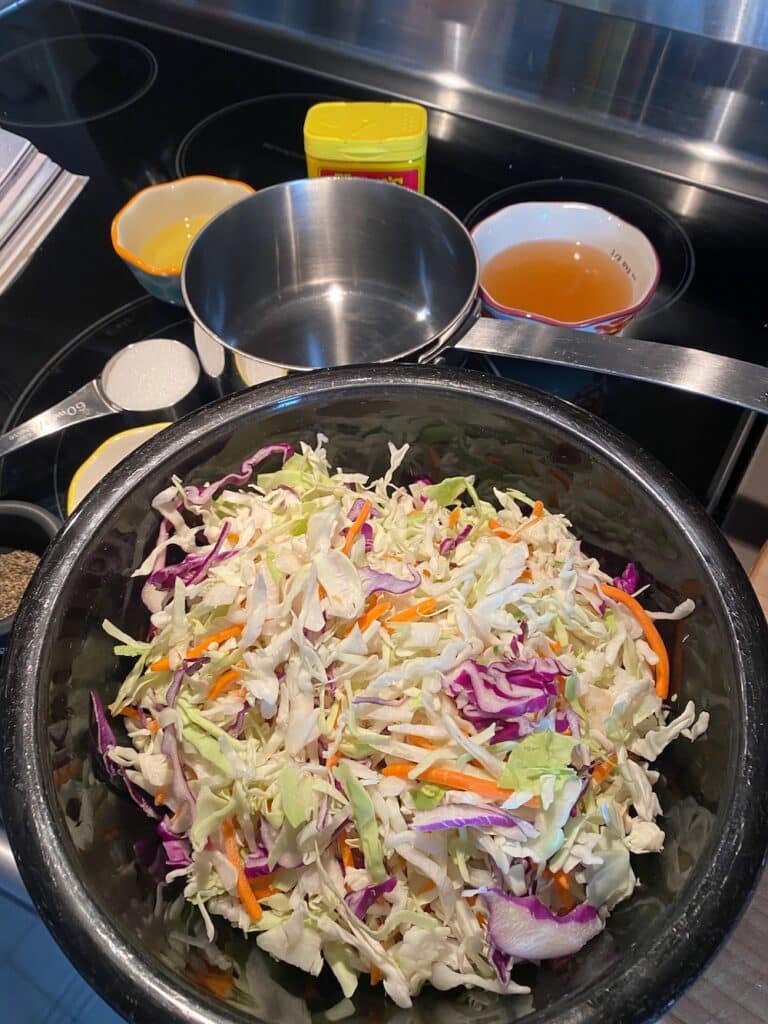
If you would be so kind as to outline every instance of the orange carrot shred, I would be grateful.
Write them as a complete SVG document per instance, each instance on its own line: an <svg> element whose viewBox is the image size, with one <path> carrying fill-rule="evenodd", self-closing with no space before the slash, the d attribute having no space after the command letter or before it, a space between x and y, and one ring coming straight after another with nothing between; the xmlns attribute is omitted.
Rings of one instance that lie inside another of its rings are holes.
<svg viewBox="0 0 768 1024"><path fill-rule="evenodd" d="M241 901L252 919L257 922L262 916L262 910L251 888L243 866L234 832L234 828L231 821L226 820L222 822L221 828L225 852L228 859L237 872L237 890Z"/></svg>
<svg viewBox="0 0 768 1024"><path fill-rule="evenodd" d="M147 727L148 731L154 734L158 732L160 727L158 722L153 719L148 722Z"/></svg>
<svg viewBox="0 0 768 1024"><path fill-rule="evenodd" d="M636 599L619 588L605 584L601 584L601 588L605 595L628 608L636 618L643 630L646 641L658 658L655 668L655 689L657 694L662 700L667 698L669 693L669 657L663 641L654 623L645 610Z"/></svg>
<svg viewBox="0 0 768 1024"><path fill-rule="evenodd" d="M140 715L137 707L127 706L120 712L124 717L136 721L140 721Z"/></svg>
<svg viewBox="0 0 768 1024"><path fill-rule="evenodd" d="M545 511L544 505L542 501L538 500L534 503L532 514L534 518L539 519L543 518Z"/></svg>
<svg viewBox="0 0 768 1024"><path fill-rule="evenodd" d="M190 968L189 973L192 978L219 998L225 1000L229 998L231 994L233 986L233 980L231 976L225 972L212 968L205 970L199 970Z"/></svg>
<svg viewBox="0 0 768 1024"><path fill-rule="evenodd" d="M158 787L154 798L154 802L156 806L161 806L165 801L166 797L166 793L164 787Z"/></svg>
<svg viewBox="0 0 768 1024"><path fill-rule="evenodd" d="M615 757L613 756L601 762L593 769L591 777L593 782L599 786L611 773L616 766L617 762Z"/></svg>
<svg viewBox="0 0 768 1024"><path fill-rule="evenodd" d="M352 851L347 842L345 835L342 833L339 837L339 850L343 865L347 869L354 869L355 865L354 856Z"/></svg>
<svg viewBox="0 0 768 1024"><path fill-rule="evenodd" d="M251 889L254 896L258 901L264 900L281 892L281 891L278 887L271 885L264 886L253 884L257 882L261 882L261 879L255 879L251 885Z"/></svg>
<svg viewBox="0 0 768 1024"><path fill-rule="evenodd" d="M457 525L460 515L462 507L458 506L453 509L449 516L448 523L449 527L453 528Z"/></svg>
<svg viewBox="0 0 768 1024"><path fill-rule="evenodd" d="M371 501L365 500L357 516L348 530L342 550L344 554L348 555L354 542L361 530L372 509Z"/></svg>
<svg viewBox="0 0 768 1024"><path fill-rule="evenodd" d="M230 531L227 535L227 539L234 545L235 545L239 542L240 538L239 534L234 531Z"/></svg>
<svg viewBox="0 0 768 1024"><path fill-rule="evenodd" d="M412 745L420 747L420 748L432 750L437 749L437 745L425 738L417 735L406 735L406 741Z"/></svg>
<svg viewBox="0 0 768 1024"><path fill-rule="evenodd" d="M370 981L371 985L377 985L382 981L383 975L380 969L376 965L372 965L370 969Z"/></svg>
<svg viewBox="0 0 768 1024"><path fill-rule="evenodd" d="M209 690L207 698L209 701L213 701L219 696L234 682L239 679L239 673L236 669L231 669L226 671L218 677Z"/></svg>
<svg viewBox="0 0 768 1024"><path fill-rule="evenodd" d="M497 519L493 518L488 521L489 527L495 535L501 539L509 539L514 535L503 528Z"/></svg>
<svg viewBox="0 0 768 1024"><path fill-rule="evenodd" d="M242 632L244 628L244 624L236 624L236 625L226 628L206 638L193 647L188 650L185 655L185 659L193 659L199 657L214 643L222 643L228 639L239 636ZM150 666L151 670L157 672L170 670L170 663L168 657L163 657L156 661Z"/></svg>
<svg viewBox="0 0 768 1024"><path fill-rule="evenodd" d="M429 614L437 608L437 602L435 598L429 598L416 605L406 609L392 616L388 619L388 623L396 623L412 621L420 616Z"/></svg>
<svg viewBox="0 0 768 1024"><path fill-rule="evenodd" d="M54 770L53 775L53 779L55 788L59 789L67 782L75 778L81 769L82 763L79 758L74 758L59 768Z"/></svg>
<svg viewBox="0 0 768 1024"><path fill-rule="evenodd" d="M513 791L499 787L494 781L452 769L442 768L432 766L418 773L418 780L442 786L446 788L476 793L488 799L495 800L507 800ZM394 763L383 768L382 775L407 779L414 766L407 763Z"/></svg>
<svg viewBox="0 0 768 1024"><path fill-rule="evenodd" d="M550 467L549 473L562 484L565 490L570 490L571 484L571 480L563 471L556 467Z"/></svg>
<svg viewBox="0 0 768 1024"><path fill-rule="evenodd" d="M326 763L326 767L330 770L334 768L338 764L340 760L340 755L338 751L336 751L327 758Z"/></svg>
<svg viewBox="0 0 768 1024"><path fill-rule="evenodd" d="M365 631L372 623L386 614L391 610L392 604L383 600L379 600L356 622L361 631Z"/></svg>

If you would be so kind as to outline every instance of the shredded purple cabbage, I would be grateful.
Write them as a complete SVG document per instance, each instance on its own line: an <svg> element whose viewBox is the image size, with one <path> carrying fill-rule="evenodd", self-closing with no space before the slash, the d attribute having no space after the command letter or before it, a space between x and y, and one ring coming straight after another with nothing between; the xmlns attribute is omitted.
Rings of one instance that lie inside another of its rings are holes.
<svg viewBox="0 0 768 1024"><path fill-rule="evenodd" d="M366 553L371 551L373 546L373 528L370 522L368 520L362 524L359 535L363 538L364 544L364 549ZM342 536L346 537L349 528L345 527L341 532Z"/></svg>
<svg viewBox="0 0 768 1024"><path fill-rule="evenodd" d="M194 675L201 667L208 663L209 658L204 656L197 658L184 660L181 665L174 673L166 694L165 699L166 705L170 707L174 706L180 688L185 675L190 676Z"/></svg>
<svg viewBox="0 0 768 1024"><path fill-rule="evenodd" d="M587 903L581 904L564 916L556 916L536 896L516 897L497 889L490 889L484 895L488 910L487 934L490 945L500 953L521 960L553 959L574 954L603 929L604 924L596 910Z"/></svg>
<svg viewBox="0 0 768 1024"><path fill-rule="evenodd" d="M107 773L111 776L122 774L121 767L109 757L109 750L117 745L116 738L107 717L106 711L100 696L96 691L91 691L91 700L96 726L96 734L97 748Z"/></svg>
<svg viewBox="0 0 768 1024"><path fill-rule="evenodd" d="M466 538L472 530L472 525L468 524L455 536L451 538L445 538L441 540L438 546L438 551L440 555L445 555L455 550Z"/></svg>
<svg viewBox="0 0 768 1024"><path fill-rule="evenodd" d="M189 554L178 564L153 570L148 581L156 590L170 590L173 586L176 578L180 578L186 585L191 585L201 582L206 576L209 568L213 565L222 563L236 554L236 549L232 549L222 552L221 548L230 528L230 524L227 520L223 525L218 537L210 551L205 554Z"/></svg>
<svg viewBox="0 0 768 1024"><path fill-rule="evenodd" d="M244 870L247 877L252 878L261 876L270 873L270 868L268 862L269 855L266 845L259 844L257 850L247 854L244 863Z"/></svg>
<svg viewBox="0 0 768 1024"><path fill-rule="evenodd" d="M356 519L365 503L365 499L358 497L353 503L348 512L348 519L352 521ZM369 514L369 518L378 518L380 514L377 509L371 507Z"/></svg>
<svg viewBox="0 0 768 1024"><path fill-rule="evenodd" d="M248 483L255 468L273 454L280 452L283 456L283 463L295 453L292 445L285 443L278 443L261 448L242 463L239 472L233 472L214 482L199 486L193 485L185 487L185 494L189 501L198 505L203 505L210 501L218 491L227 486L242 486Z"/></svg>
<svg viewBox="0 0 768 1024"><path fill-rule="evenodd" d="M481 828L511 828L518 827L522 820L513 814L491 805L448 803L435 808L416 812L409 827L419 832L429 832L466 827ZM524 822L526 834L530 833L532 827L529 822Z"/></svg>
<svg viewBox="0 0 768 1024"><path fill-rule="evenodd" d="M163 883L165 875L165 857L163 846L153 836L135 841L132 847L137 861L146 870L156 883Z"/></svg>
<svg viewBox="0 0 768 1024"><path fill-rule="evenodd" d="M239 711L231 724L227 727L226 731L231 735L235 737L239 736L243 726L245 718L250 708L249 704L246 702Z"/></svg>
<svg viewBox="0 0 768 1024"><path fill-rule="evenodd" d="M391 892L396 887L396 880L393 876L380 883L370 885L362 889L348 893L344 898L348 908L362 921L370 908L383 894Z"/></svg>
<svg viewBox="0 0 768 1024"><path fill-rule="evenodd" d="M360 577L362 584L364 597L369 597L372 593L380 591L398 595L406 593L418 587L421 583L421 576L417 571L413 570L409 579L402 579L389 573L377 571L367 566L360 568Z"/></svg>
<svg viewBox="0 0 768 1024"><path fill-rule="evenodd" d="M178 750L178 744L175 726L171 724L164 728L161 745L161 750L169 759L172 771L172 791L179 809L177 818L171 822L177 833L187 830L194 817L195 800L182 768Z"/></svg>
<svg viewBox="0 0 768 1024"><path fill-rule="evenodd" d="M467 660L445 685L448 692L456 701L457 706L464 716L475 723L508 722L528 713L546 711L552 699L557 696L556 678L566 672L556 659L549 658L532 658L528 660L510 659L483 665L473 660Z"/></svg>
<svg viewBox="0 0 768 1024"><path fill-rule="evenodd" d="M191 845L189 841L184 839L172 839L163 841L163 847L167 866L173 868L189 867L192 863L191 850Z"/></svg>
<svg viewBox="0 0 768 1024"><path fill-rule="evenodd" d="M634 562L629 562L620 576L613 579L613 585L629 594L633 594L639 589L640 585L639 573Z"/></svg>
<svg viewBox="0 0 768 1024"><path fill-rule="evenodd" d="M159 814L151 798L146 794L144 790L131 780L126 769L113 760L110 756L110 752L117 744L115 736L107 718L106 711L99 695L96 691L91 691L91 699L96 725L96 734L97 748L104 767L111 779L121 779L129 795L132 799L149 818L159 819Z"/></svg>

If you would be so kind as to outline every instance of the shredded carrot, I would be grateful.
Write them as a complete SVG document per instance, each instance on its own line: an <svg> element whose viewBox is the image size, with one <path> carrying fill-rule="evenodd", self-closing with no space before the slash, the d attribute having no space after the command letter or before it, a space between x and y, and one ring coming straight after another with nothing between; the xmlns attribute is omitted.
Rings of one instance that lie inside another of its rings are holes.
<svg viewBox="0 0 768 1024"><path fill-rule="evenodd" d="M428 568L424 567L421 571L422 571L423 575L428 576L426 577L431 577L432 573L431 572Z"/></svg>
<svg viewBox="0 0 768 1024"><path fill-rule="evenodd" d="M230 531L227 536L227 538L234 546L239 542L240 538L239 534L234 531Z"/></svg>
<svg viewBox="0 0 768 1024"><path fill-rule="evenodd" d="M409 735L405 737L408 743L421 748L432 750L437 749L437 745L423 737L415 735Z"/></svg>
<svg viewBox="0 0 768 1024"><path fill-rule="evenodd" d="M127 706L120 712L124 717L136 721L140 721L141 717L137 708L131 706Z"/></svg>
<svg viewBox="0 0 768 1024"><path fill-rule="evenodd" d="M361 530L372 509L371 501L365 500L357 516L348 530L342 550L344 554L348 555L354 542Z"/></svg>
<svg viewBox="0 0 768 1024"><path fill-rule="evenodd" d="M238 687L232 691L232 695L240 699L245 699L248 694L248 690L244 687Z"/></svg>
<svg viewBox="0 0 768 1024"><path fill-rule="evenodd" d="M261 878L257 878L251 884L251 890L255 898L259 901L266 899L281 892L281 891L278 887L271 885L264 886L255 884L257 882L261 883Z"/></svg>
<svg viewBox="0 0 768 1024"><path fill-rule="evenodd" d="M655 670L655 689L657 694L662 700L667 698L669 693L669 657L662 639L654 623L645 610L636 599L619 588L605 584L601 584L601 588L605 595L629 608L643 629L646 641L657 656L658 660Z"/></svg>
<svg viewBox="0 0 768 1024"><path fill-rule="evenodd" d="M424 601L392 616L388 619L388 623L396 623L412 621L421 616L429 614L437 608L437 601L433 598L429 598Z"/></svg>
<svg viewBox="0 0 768 1024"><path fill-rule="evenodd" d="M453 528L457 525L460 515L461 511L461 507L459 506L452 510L449 516L448 523L449 527Z"/></svg>
<svg viewBox="0 0 768 1024"><path fill-rule="evenodd" d="M549 471L552 476L561 483L565 490L569 490L571 486L571 480L563 471L556 467L550 467Z"/></svg>
<svg viewBox="0 0 768 1024"><path fill-rule="evenodd" d="M365 631L372 623L386 614L390 611L392 607L391 603L383 600L379 600L356 622L361 631Z"/></svg>
<svg viewBox="0 0 768 1024"><path fill-rule="evenodd" d="M189 971L191 977L208 990L221 999L225 1000L229 998L231 994L233 986L233 978L227 973L214 968L206 970L201 970L190 968Z"/></svg>
<svg viewBox="0 0 768 1024"><path fill-rule="evenodd" d="M193 659L199 657L214 643L222 643L228 639L239 636L242 632L244 628L244 624L236 624L236 625L226 628L206 638L195 646L189 649L185 655L185 659ZM168 657L163 657L150 666L151 670L157 672L170 670L170 663Z"/></svg>
<svg viewBox="0 0 768 1024"><path fill-rule="evenodd" d="M532 514L535 519L540 519L544 517L545 511L544 505L542 501L536 500L532 510Z"/></svg>
<svg viewBox="0 0 768 1024"><path fill-rule="evenodd" d="M154 802L156 806L160 806L164 804L166 797L166 790L162 787L158 787L154 798Z"/></svg>
<svg viewBox="0 0 768 1024"><path fill-rule="evenodd" d="M236 669L231 669L226 671L216 679L209 691L207 697L208 701L213 701L219 696L234 682L239 679L239 673Z"/></svg>
<svg viewBox="0 0 768 1024"><path fill-rule="evenodd" d="M495 535L501 539L508 539L512 538L513 534L503 528L497 519L493 518L488 521L489 527Z"/></svg>
<svg viewBox="0 0 768 1024"><path fill-rule="evenodd" d="M412 516L416 515L421 514L422 510L414 508L415 509L413 509L407 513L407 516Z"/></svg>
<svg viewBox="0 0 768 1024"><path fill-rule="evenodd" d="M250 886L249 881L245 873L231 821L226 820L222 822L221 828L225 852L228 859L237 872L237 890L241 901L253 920L258 921L262 915L262 910Z"/></svg>
<svg viewBox="0 0 768 1024"><path fill-rule="evenodd" d="M506 800L514 791L502 788L491 780L482 778L455 770L433 766L425 769L418 774L419 781L431 783L450 789L472 792L491 800ZM386 776L407 779L414 765L406 763L395 763L386 766L381 773Z"/></svg>
<svg viewBox="0 0 768 1024"><path fill-rule="evenodd" d="M326 767L330 770L334 768L338 764L340 760L340 755L338 751L336 751L327 758L326 763Z"/></svg>
<svg viewBox="0 0 768 1024"><path fill-rule="evenodd" d="M591 777L593 782L599 786L611 773L616 766L617 762L615 757L613 756L601 762L593 769Z"/></svg>
<svg viewBox="0 0 768 1024"><path fill-rule="evenodd" d="M158 732L160 727L158 722L153 719L148 722L147 727L148 731L154 734Z"/></svg>
<svg viewBox="0 0 768 1024"><path fill-rule="evenodd" d="M561 650L562 646L559 641L555 639L556 640L550 640L549 643L552 652L556 654Z"/></svg>
<svg viewBox="0 0 768 1024"><path fill-rule="evenodd" d="M383 975L380 969L376 965L372 965L370 969L370 981L371 985L377 985L382 981Z"/></svg>
<svg viewBox="0 0 768 1024"><path fill-rule="evenodd" d="M327 597L327 592L325 588L322 584L318 584L318 599L322 600Z"/></svg>
<svg viewBox="0 0 768 1024"><path fill-rule="evenodd" d="M544 876L551 879L553 881L562 903L562 909L557 913L562 914L570 912L576 905L577 901L574 897L571 886L571 878L567 873L561 870L556 872L552 872L547 868L544 872Z"/></svg>
<svg viewBox="0 0 768 1024"><path fill-rule="evenodd" d="M59 789L67 782L71 780L77 776L81 769L82 763L79 758L74 758L53 772L53 779L55 788Z"/></svg>
<svg viewBox="0 0 768 1024"><path fill-rule="evenodd" d="M339 850L343 865L347 869L354 869L355 865L354 856L352 851L347 842L345 835L342 833L339 837Z"/></svg>
<svg viewBox="0 0 768 1024"><path fill-rule="evenodd" d="M477 921L481 928L485 928L487 921L486 915L479 911L475 913L475 917Z"/></svg>

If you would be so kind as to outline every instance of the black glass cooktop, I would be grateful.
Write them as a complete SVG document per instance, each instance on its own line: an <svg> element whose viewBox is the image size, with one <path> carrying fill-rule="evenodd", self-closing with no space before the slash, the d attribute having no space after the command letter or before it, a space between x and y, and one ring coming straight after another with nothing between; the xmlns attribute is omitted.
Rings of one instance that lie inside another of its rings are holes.
<svg viewBox="0 0 768 1024"><path fill-rule="evenodd" d="M190 324L183 311L147 299L108 242L110 219L130 195L145 185L185 174L205 172L242 179L258 188L305 173L301 127L306 109L316 100L332 97L371 98L368 91L64 4L31 2L3 17L0 35L0 125L20 133L69 170L90 176L91 181L17 282L0 300L4 363L0 384L0 419L8 427L54 403L97 374L110 355L128 343L160 334L192 344ZM764 362L767 332L762 268L753 255L761 249L765 226L764 206L714 192L439 111L431 111L426 191L462 217L493 209L492 194L508 188L508 200L568 195L607 206L645 230L657 244L664 270L657 300L629 326L633 334ZM753 421L732 408L657 387L505 360L475 359L471 365L495 374L526 380L598 412L652 451L713 508L735 482L740 452L749 449ZM108 435L129 424L116 415L81 426L7 457L0 478L0 495L40 501L59 513L72 471Z"/></svg>

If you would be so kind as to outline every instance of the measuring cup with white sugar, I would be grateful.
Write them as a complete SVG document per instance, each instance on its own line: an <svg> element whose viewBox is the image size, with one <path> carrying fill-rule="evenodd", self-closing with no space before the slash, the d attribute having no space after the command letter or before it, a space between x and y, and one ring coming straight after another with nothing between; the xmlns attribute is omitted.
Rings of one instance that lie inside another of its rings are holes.
<svg viewBox="0 0 768 1024"><path fill-rule="evenodd" d="M117 413L164 413L162 419L177 419L198 404L188 401L200 378L200 367L194 352L177 340L158 338L144 340L127 346L115 354L106 364L99 378L91 381L64 400L0 436L0 457L39 439L83 421Z"/></svg>

